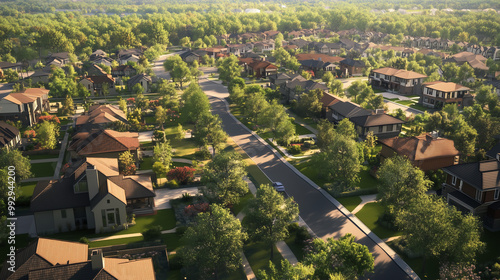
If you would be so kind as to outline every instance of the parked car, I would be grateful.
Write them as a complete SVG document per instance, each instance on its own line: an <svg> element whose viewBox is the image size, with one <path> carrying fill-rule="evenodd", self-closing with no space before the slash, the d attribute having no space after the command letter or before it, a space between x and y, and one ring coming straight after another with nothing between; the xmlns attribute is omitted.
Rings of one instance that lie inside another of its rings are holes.
<svg viewBox="0 0 500 280"><path fill-rule="evenodd" d="M281 192L285 192L285 188L281 182L273 182L273 184L272 184L276 191Z"/></svg>

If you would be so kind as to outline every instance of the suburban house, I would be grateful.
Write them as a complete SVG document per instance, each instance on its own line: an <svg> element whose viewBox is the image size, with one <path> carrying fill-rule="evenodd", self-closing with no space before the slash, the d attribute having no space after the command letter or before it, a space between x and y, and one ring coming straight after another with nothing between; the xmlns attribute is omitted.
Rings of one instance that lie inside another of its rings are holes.
<svg viewBox="0 0 500 280"><path fill-rule="evenodd" d="M500 98L500 80L492 80L490 81L484 81L483 83L486 85L491 85L494 89L498 97Z"/></svg>
<svg viewBox="0 0 500 280"><path fill-rule="evenodd" d="M202 50L199 50L195 51L187 51L179 55L184 62L189 63L193 63L196 59L196 61L201 62L201 58L202 56L208 54L204 51Z"/></svg>
<svg viewBox="0 0 500 280"><path fill-rule="evenodd" d="M330 112L330 106L331 106L336 103L342 101L342 100L335 96L331 94L324 92L323 91L323 95L321 99L322 107L322 111L321 113L322 117L326 117Z"/></svg>
<svg viewBox="0 0 500 280"><path fill-rule="evenodd" d="M253 50L254 48L256 52L270 52L274 50L275 46L274 40L270 39L272 40L267 40L259 42L254 43L253 46Z"/></svg>
<svg viewBox="0 0 500 280"><path fill-rule="evenodd" d="M489 68L486 63L487 58L480 54L476 54L469 52L461 52L446 58L448 59L443 60L443 64L449 62L457 64L459 66L467 62L475 71L476 76L480 77L485 76Z"/></svg>
<svg viewBox="0 0 500 280"><path fill-rule="evenodd" d="M115 94L116 92L114 87L115 83L115 80L111 75L107 74L106 75L88 76L87 76L80 81L81 84L93 95L103 95L103 88L104 88L106 84L108 88L108 94Z"/></svg>
<svg viewBox="0 0 500 280"><path fill-rule="evenodd" d="M372 111L367 110L352 102L348 101L344 101L340 101L335 103L329 106L329 113L325 115L327 119L331 122L337 123L341 121L341 120L345 118L349 118L357 116L361 116L370 115Z"/></svg>
<svg viewBox="0 0 500 280"><path fill-rule="evenodd" d="M354 125L357 132L359 136L363 139L367 136L370 131L379 139L394 137L399 135L401 131L404 121L384 113L384 111L380 109L377 109L369 115L366 115L351 117L349 119Z"/></svg>
<svg viewBox="0 0 500 280"><path fill-rule="evenodd" d="M423 81L427 76L416 72L386 67L372 70L368 78L369 82L372 86L381 88L407 95L420 95Z"/></svg>
<svg viewBox="0 0 500 280"><path fill-rule="evenodd" d="M287 82L291 82L296 80L301 81L307 81L304 77L297 73L295 74L278 73L273 75L268 76L268 77L270 81L270 86L273 90L281 86Z"/></svg>
<svg viewBox="0 0 500 280"><path fill-rule="evenodd" d="M280 87L280 91L285 102L286 103L290 102L294 100L298 100L302 94L310 91L318 89L324 92L328 92L329 88L325 85L311 80L307 80L303 81L298 79L291 81L286 81L284 85Z"/></svg>
<svg viewBox="0 0 500 280"><path fill-rule="evenodd" d="M143 74L139 74L132 77L128 80L128 89L131 90L136 84L140 84L143 88L143 93L149 92L152 82L152 80L150 76L146 74L142 73Z"/></svg>
<svg viewBox="0 0 500 280"><path fill-rule="evenodd" d="M313 71L315 76L317 75L319 71L323 71L334 72L334 75L338 74L335 71L337 67L337 65L330 62L324 62L320 59L321 60L315 60L311 59L309 60L303 60L299 61L301 65L300 69L303 69L307 71Z"/></svg>
<svg viewBox="0 0 500 280"><path fill-rule="evenodd" d="M447 167L442 169L446 174L446 180L443 186L443 190L442 194L447 200L448 204L453 205L458 209L465 213L471 213L480 217L483 221L484 227L491 231L500 231L500 154L497 154L495 158L478 162L460 164Z"/></svg>
<svg viewBox="0 0 500 280"><path fill-rule="evenodd" d="M0 149L5 147L10 148L14 148L21 142L20 131L15 127L3 121L0 121Z"/></svg>
<svg viewBox="0 0 500 280"><path fill-rule="evenodd" d="M470 88L455 83L449 82L436 81L432 82L428 82L423 84L423 90L421 98L421 102L423 106L434 108L441 108L447 104L457 104L458 107L461 108L472 105L473 101L473 97L470 93Z"/></svg>
<svg viewBox="0 0 500 280"><path fill-rule="evenodd" d="M398 155L407 157L414 166L419 168L424 171L437 170L449 166L458 164L459 160L459 151L455 148L453 140L437 137L437 134L422 134L424 135L409 137L395 137L378 140L383 145L380 153L381 161L394 156Z"/></svg>
<svg viewBox="0 0 500 280"><path fill-rule="evenodd" d="M67 52L62 52L58 53L53 53L48 56L46 61L46 65L55 65L59 67L61 67L69 63L70 63L70 54Z"/></svg>
<svg viewBox="0 0 500 280"><path fill-rule="evenodd" d="M339 62L340 67L340 71L342 75L346 77L353 76L359 76L363 75L364 70L365 71L366 67L365 63L363 61L350 59L351 58L347 58Z"/></svg>
<svg viewBox="0 0 500 280"><path fill-rule="evenodd" d="M119 57L119 63L120 65L124 65L128 63L129 62L133 62L138 63L140 59L140 56L135 54L124 54Z"/></svg>
<svg viewBox="0 0 500 280"><path fill-rule="evenodd" d="M221 46L216 46L214 47L213 47L201 49L199 50L206 52L206 54L210 57L216 58L219 57L224 54L228 53L228 48Z"/></svg>
<svg viewBox="0 0 500 280"><path fill-rule="evenodd" d="M337 64L341 61L345 59L344 58L336 56L332 56L324 54L317 54L305 53L301 53L295 55L298 61L307 60L317 60L325 62L329 62L333 64Z"/></svg>
<svg viewBox="0 0 500 280"><path fill-rule="evenodd" d="M87 67L86 72L88 76L103 76L108 75L101 67L95 64L91 64Z"/></svg>
<svg viewBox="0 0 500 280"><path fill-rule="evenodd" d="M124 123L128 123L127 119L126 114L115 105L94 105L89 108L88 112L83 114L76 119L76 128L79 129L84 126L92 128L97 127L104 127L114 122L119 121Z"/></svg>
<svg viewBox="0 0 500 280"><path fill-rule="evenodd" d="M35 84L40 83L44 83L44 84L49 82L49 79L51 75L50 71L45 71L44 69L40 69L38 70L37 70L29 76L28 75L28 79L31 79L32 83Z"/></svg>
<svg viewBox="0 0 500 280"><path fill-rule="evenodd" d="M89 60L94 60L98 58L103 58L108 57L108 54L102 50L100 49L99 49L95 51L90 55Z"/></svg>
<svg viewBox="0 0 500 280"><path fill-rule="evenodd" d="M56 279L60 280L81 279L115 279L119 280L136 279L155 280L155 273L152 258L146 258L131 260L124 258L116 258L104 257L101 249L92 249L90 252L87 244L38 237L26 247L17 251L15 256L16 262L14 274L8 270L9 265L5 262L0 273L0 279L9 280L18 280L22 279L31 280L39 280Z"/></svg>
<svg viewBox="0 0 500 280"><path fill-rule="evenodd" d="M0 70L2 70L2 72L9 69L12 70L19 72L22 68L22 63L18 63L4 62L0 62Z"/></svg>
<svg viewBox="0 0 500 280"><path fill-rule="evenodd" d="M249 52L253 50L253 45L251 44L230 44L226 45L228 52L237 56L239 56L244 53Z"/></svg>
<svg viewBox="0 0 500 280"><path fill-rule="evenodd" d="M34 214L36 231L38 235L50 234L81 229L95 229L96 234L123 228L131 214L145 214L154 213L154 200L155 194L149 175L135 175L125 176L119 173L117 158L88 158L73 163L65 172L64 176L56 180L50 180L38 181L31 200L30 209Z"/></svg>
<svg viewBox="0 0 500 280"><path fill-rule="evenodd" d="M257 60L253 60L252 58L252 62L248 63L245 68L247 69L248 73L248 75L252 75L256 77L257 78L264 78L277 73L277 71L278 67L271 63L267 61Z"/></svg>
<svg viewBox="0 0 500 280"><path fill-rule="evenodd" d="M112 76L115 77L131 76L136 74L136 69L135 69L130 65L121 65L114 68L112 68L111 73Z"/></svg>
<svg viewBox="0 0 500 280"><path fill-rule="evenodd" d="M119 132L108 129L104 130L101 129L97 130L93 130L89 132L79 132L74 135L68 147L68 151L70 151L71 158L92 157L118 158L120 153L127 151L130 151L134 157L138 162L140 149L139 147L138 132Z"/></svg>
<svg viewBox="0 0 500 280"><path fill-rule="evenodd" d="M0 119L16 121L21 120L24 125L31 126L35 124L38 118L44 111L48 111L50 109L49 105L48 96L49 90L36 88L29 88L19 93L10 93L0 94Z"/></svg>

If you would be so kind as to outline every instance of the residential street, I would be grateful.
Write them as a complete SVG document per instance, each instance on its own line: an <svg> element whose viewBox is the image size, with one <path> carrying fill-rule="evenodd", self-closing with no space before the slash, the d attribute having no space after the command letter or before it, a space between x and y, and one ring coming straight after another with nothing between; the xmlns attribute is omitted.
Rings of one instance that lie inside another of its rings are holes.
<svg viewBox="0 0 500 280"><path fill-rule="evenodd" d="M352 221L346 216L326 197L312 185L305 180L279 159L266 145L261 142L233 118L227 110L226 104L220 99L228 96L226 87L206 79L200 79L200 85L210 99L213 113L221 117L225 131L252 159L272 181L281 181L285 186L288 194L294 197L300 208L300 215L317 236L324 239L331 237L338 238L348 233L355 235L358 242L367 246L375 258L375 272L365 277L373 280L392 279L413 279L381 248L386 244L378 245ZM405 266L414 277L418 278L408 266ZM397 260L401 263L401 259L397 256Z"/></svg>

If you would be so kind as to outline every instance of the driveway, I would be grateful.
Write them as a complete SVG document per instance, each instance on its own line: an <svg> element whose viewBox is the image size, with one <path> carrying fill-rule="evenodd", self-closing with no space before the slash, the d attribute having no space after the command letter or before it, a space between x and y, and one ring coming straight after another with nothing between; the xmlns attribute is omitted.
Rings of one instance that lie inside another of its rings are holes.
<svg viewBox="0 0 500 280"><path fill-rule="evenodd" d="M153 131L142 131L144 132L139 132L139 136L138 138L140 143L143 142L151 142L153 139Z"/></svg>
<svg viewBox="0 0 500 280"><path fill-rule="evenodd" d="M156 197L155 198L155 210L167 209L171 208L170 201L172 199L181 198L184 193L188 193L193 196L197 195L199 192L198 187L190 187L186 188L170 189L164 188L155 190Z"/></svg>
<svg viewBox="0 0 500 280"><path fill-rule="evenodd" d="M345 215L326 197L312 185L296 173L287 165L280 160L269 147L261 142L242 125L233 118L228 111L225 103L220 99L228 96L227 90L224 86L202 79L200 85L210 99L213 114L217 114L221 117L224 129L228 134L252 159L267 176L273 181L280 181L286 186L288 194L294 197L299 206L300 215L317 236L323 239L332 237L339 238L348 233L352 233L358 242L367 246L375 258L375 272L366 276L372 280L399 279L412 279L396 262L388 253L382 249L386 244L377 244L350 219ZM407 265L408 273L414 273ZM395 257L401 263L401 258Z"/></svg>

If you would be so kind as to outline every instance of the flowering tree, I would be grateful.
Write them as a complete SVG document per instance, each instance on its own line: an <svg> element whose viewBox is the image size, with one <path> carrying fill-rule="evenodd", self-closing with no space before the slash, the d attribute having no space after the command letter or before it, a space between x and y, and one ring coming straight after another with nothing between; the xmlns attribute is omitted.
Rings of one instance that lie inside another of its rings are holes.
<svg viewBox="0 0 500 280"><path fill-rule="evenodd" d="M191 181L193 180L194 176L195 169L191 167L186 166L184 167L178 167L173 169L168 172L167 177L170 180L175 180L181 184L186 184Z"/></svg>

